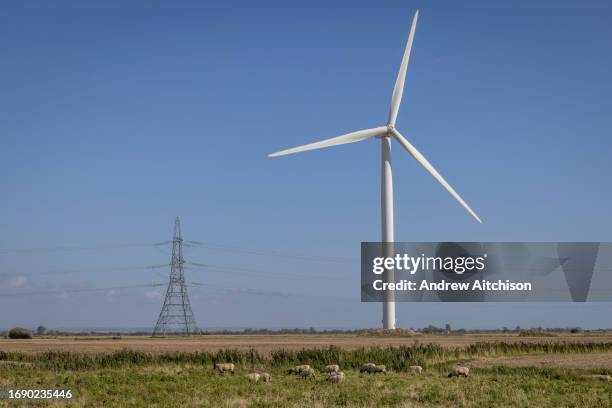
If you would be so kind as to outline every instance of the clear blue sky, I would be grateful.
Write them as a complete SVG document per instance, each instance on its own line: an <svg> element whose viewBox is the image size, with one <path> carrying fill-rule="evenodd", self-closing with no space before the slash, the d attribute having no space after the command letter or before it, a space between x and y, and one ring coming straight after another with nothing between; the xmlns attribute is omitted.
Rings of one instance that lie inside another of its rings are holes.
<svg viewBox="0 0 612 408"><path fill-rule="evenodd" d="M611 201L612 105L612 4L608 1L469 2L437 1L180 2L4 2L0 7L0 249L152 242L170 239L174 216L182 216L186 239L253 248L359 259L359 242L379 240L379 144L371 141L279 159L266 159L267 153L358 129L384 124L395 79L414 10L421 12L397 125L485 220L478 225L436 182L395 145L394 162L396 241L612 241ZM226 273L188 272L192 281L242 288L228 292L216 287L192 289L193 306L199 326L336 327L378 327L381 306L359 303L359 264L304 261L190 248L186 255L193 261L273 272L317 275L312 279L274 279ZM164 263L169 255L152 247L66 252L0 253L0 289L2 293L147 284L166 280L166 269L39 275L43 272ZM162 289L141 289L0 298L0 328L14 325L148 327L156 321ZM582 305L401 304L397 321L404 327L447 323L467 327L535 326L609 326L610 304Z"/></svg>

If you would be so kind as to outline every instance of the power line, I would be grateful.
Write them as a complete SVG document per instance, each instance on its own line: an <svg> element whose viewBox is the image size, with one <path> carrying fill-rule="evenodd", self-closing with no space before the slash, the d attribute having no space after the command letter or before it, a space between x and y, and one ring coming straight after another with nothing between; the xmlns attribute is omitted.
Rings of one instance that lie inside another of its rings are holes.
<svg viewBox="0 0 612 408"><path fill-rule="evenodd" d="M307 255L283 252L279 251L250 248L211 243L207 243L196 241L189 241L185 240L184 246L197 247L204 247L215 250L265 256L274 256L307 260L338 262L354 262L354 259L343 257L321 256ZM173 243L170 241L161 241L163 242L147 243L106 244L79 246L71 245L51 247L18 248L8 249L0 249L0 254L21 253L77 251L85 251L101 249L116 249L140 247L157 247Z"/></svg>
<svg viewBox="0 0 612 408"><path fill-rule="evenodd" d="M195 248L204 248L216 251L262 256L286 258L310 261L341 263L354 263L358 260L348 257L340 257L300 254L274 250L267 250L259 248L252 248L214 243L195 241L189 241L185 240L183 245ZM109 244L91 245L71 245L51 247L18 248L10 249L0 249L0 254L38 253L51 252L67 252L130 248L141 247L158 247L172 243L172 241L164 241L160 242L140 243Z"/></svg>
<svg viewBox="0 0 612 408"><path fill-rule="evenodd" d="M311 261L342 263L353 263L358 261L354 259L346 257L321 256L290 253L284 251L268 250L250 248L203 242L195 241L185 241L193 247L198 247L225 252L238 253L261 256L266 256L304 260Z"/></svg>
<svg viewBox="0 0 612 408"><path fill-rule="evenodd" d="M294 298L298 297L305 298L313 298L338 300L343 301L355 301L352 299L334 296L327 296L319 293L315 294L299 293L293 293L281 291L273 291L262 289L243 287L225 286L213 284L208 284L196 282L188 282L189 286L214 288L229 291L238 291L245 294L260 296L268 296L288 298Z"/></svg>
<svg viewBox="0 0 612 408"><path fill-rule="evenodd" d="M95 268L87 268L66 270L50 271L41 272L23 273L0 273L0 276L30 276L53 275L57 275L79 273L113 272L121 271L144 270L156 269L161 268L168 267L170 264L158 264L160 265L138 266L125 266L123 267L119 266L115 267Z"/></svg>
<svg viewBox="0 0 612 408"><path fill-rule="evenodd" d="M56 294L73 293L77 293L96 292L113 290L132 289L137 288L160 287L165 286L165 283L159 283L155 284L135 285L120 286L99 288L66 289L59 290L39 291L26 292L14 293L0 293L0 297L11 297L24 296L45 295Z"/></svg>
<svg viewBox="0 0 612 408"><path fill-rule="evenodd" d="M102 292L112 290L120 290L144 288L164 287L167 283L157 283L155 284L131 285L95 288L62 289L43 291L37 291L14 293L0 293L0 297L38 296L43 295L47 295L71 293L79 293ZM186 286L197 287L206 287L220 289L229 291L233 290L237 290L243 293L260 296L300 297L314 297L347 301L350 300L347 298L328 297L320 294L304 294L290 293L278 291L269 291L253 288L237 287L225 286L213 284L208 284L197 282L188 282Z"/></svg>
<svg viewBox="0 0 612 408"><path fill-rule="evenodd" d="M0 250L0 254L21 253L51 252L61 252L65 251L69 252L76 251L85 251L101 249L119 249L123 248L146 247L164 244L162 243L127 243L125 244L107 244L83 246L68 246L46 247L11 249L4 249Z"/></svg>
<svg viewBox="0 0 612 408"><path fill-rule="evenodd" d="M206 264L194 262L187 262L188 268L190 269L203 270L211 272L223 273L230 272L241 275L273 278L296 279L311 279L316 278L334 280L344 280L344 278L335 276L315 274L299 274L284 272L268 272L247 268L232 266L227 266L210 264Z"/></svg>
<svg viewBox="0 0 612 408"><path fill-rule="evenodd" d="M195 262L187 262L185 268L196 270L204 270L208 272L219 273L224 273L231 272L238 275L263 277L274 278L297 279L309 279L318 278L334 280L344 280L344 278L335 276L316 274L300 274L285 272L267 272L254 269L235 266L229 266L213 264L206 264ZM157 265L135 266L122 266L95 268L83 268L64 270L25 273L11 272L6 272L0 273L0 276L36 276L55 275L87 273L113 272L143 270L151 270L169 267L171 264L159 264Z"/></svg>

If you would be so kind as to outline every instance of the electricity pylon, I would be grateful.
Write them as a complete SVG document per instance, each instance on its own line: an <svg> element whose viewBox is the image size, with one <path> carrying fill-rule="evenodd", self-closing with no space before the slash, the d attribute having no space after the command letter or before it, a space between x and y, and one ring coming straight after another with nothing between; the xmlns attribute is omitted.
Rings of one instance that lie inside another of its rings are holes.
<svg viewBox="0 0 612 408"><path fill-rule="evenodd" d="M168 333L189 335L197 331L195 319L192 311L185 282L183 266L185 262L182 253L183 240L181 234L180 220L178 216L175 221L172 245L171 271L170 278L163 306L158 318L153 334L153 336L160 335L164 335Z"/></svg>

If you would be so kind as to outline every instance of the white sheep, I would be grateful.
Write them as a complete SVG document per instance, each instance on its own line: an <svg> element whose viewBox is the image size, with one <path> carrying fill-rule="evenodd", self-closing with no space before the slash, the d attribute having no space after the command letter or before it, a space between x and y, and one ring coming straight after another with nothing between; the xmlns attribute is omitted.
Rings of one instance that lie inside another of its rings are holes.
<svg viewBox="0 0 612 408"><path fill-rule="evenodd" d="M288 370L288 374L299 374L304 370L308 370L311 368L310 365L299 365L297 366L292 367Z"/></svg>
<svg viewBox="0 0 612 408"><path fill-rule="evenodd" d="M260 380L261 376L259 373L250 373L244 376L246 377L246 378L252 381L257 382Z"/></svg>
<svg viewBox="0 0 612 408"><path fill-rule="evenodd" d="M420 366L416 365L414 366L410 366L409 369L411 373L417 374L421 374L423 370L424 369Z"/></svg>
<svg viewBox="0 0 612 408"><path fill-rule="evenodd" d="M261 373L260 376L260 380L262 380L264 382L271 382L272 380L272 376L268 373Z"/></svg>
<svg viewBox="0 0 612 408"><path fill-rule="evenodd" d="M373 373L382 373L386 375L387 373L386 366L384 365L375 365L370 372Z"/></svg>
<svg viewBox="0 0 612 408"><path fill-rule="evenodd" d="M455 365L452 370L448 375L449 378L457 376L457 377L461 376L468 377L470 368L466 366L456 365Z"/></svg>
<svg viewBox="0 0 612 408"><path fill-rule="evenodd" d="M326 377L326 381L333 383L341 383L344 381L345 377L345 376L344 372L340 371L339 371L331 374Z"/></svg>
<svg viewBox="0 0 612 408"><path fill-rule="evenodd" d="M232 363L215 363L213 368L219 371L219 373L223 374L227 372L229 372L234 375L235 365Z"/></svg>
<svg viewBox="0 0 612 408"><path fill-rule="evenodd" d="M327 373L336 373L340 372L340 370L339 365L331 364L333 365L327 365L324 369L323 371Z"/></svg>
<svg viewBox="0 0 612 408"><path fill-rule="evenodd" d="M302 369L299 373L300 377L303 379L314 377L315 377L316 371L310 367Z"/></svg>
<svg viewBox="0 0 612 408"><path fill-rule="evenodd" d="M586 375L585 378L589 378L593 380L603 381L608 382L612 381L612 376L608 375L596 374L592 374L594 375Z"/></svg>

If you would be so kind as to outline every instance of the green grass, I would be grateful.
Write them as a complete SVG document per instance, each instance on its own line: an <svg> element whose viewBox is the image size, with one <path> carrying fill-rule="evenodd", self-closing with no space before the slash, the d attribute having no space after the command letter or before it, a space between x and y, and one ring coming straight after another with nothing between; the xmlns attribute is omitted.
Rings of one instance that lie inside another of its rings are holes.
<svg viewBox="0 0 612 408"><path fill-rule="evenodd" d="M328 364L339 364L345 368L359 369L365 362L375 362L395 371L407 371L409 366L417 364L426 368L431 364L487 356L508 356L529 354L578 353L612 351L612 343L508 343L498 342L496 343L478 343L465 347L449 348L431 344L395 347L374 347L345 350L335 347L302 350L298 351L278 350L268 355L263 355L254 350L248 351L228 349L212 352L150 354L143 352L126 350L105 354L86 354L62 352L51 352L34 355L0 352L0 361L11 361L28 362L42 369L63 370L80 370L168 364L193 364L211 367L216 362L231 362L247 368L261 363L269 367L285 367L298 364L309 364L319 369Z"/></svg>
<svg viewBox="0 0 612 408"><path fill-rule="evenodd" d="M265 356L255 352L228 350L217 353L179 353L156 355L127 351L101 355L54 353L35 355L0 353L0 388L71 388L77 393L76 401L67 406L84 407L183 407L187 406L226 407L514 407L612 407L612 383L588 380L581 376L586 373L611 374L610 370L571 370L527 367L523 368L496 367L472 370L469 378L446 378L447 369L456 361L466 361L482 356L603 351L612 351L612 343L581 345L571 344L549 345L519 345L498 343L491 345L476 345L463 348L447 349L436 346L423 346L392 348L372 348L347 351L331 348L296 351L278 351ZM332 384L325 382L323 373L310 380L302 380L284 373L288 367L297 363L307 363L319 368L331 362L340 364L347 375L344 384ZM368 361L386 364L394 369L386 376L359 374L358 367ZM213 361L234 361L237 365L237 375L218 375L212 368ZM243 375L252 371L269 371L273 376L272 383L251 383ZM414 362L421 362L426 369L423 375L411 375L403 369ZM0 402L0 406L15 407L16 403Z"/></svg>
<svg viewBox="0 0 612 408"><path fill-rule="evenodd" d="M169 364L149 368L139 367L58 372L23 367L7 369L0 368L3 386L17 385L21 388L51 387L56 388L70 388L76 391L77 401L70 406L181 407L185 406L288 407L318 407L341 406L353 407L416 406L497 407L515 406L520 407L609 407L612 403L612 384L590 381L568 374L557 377L544 373L519 371L499 373L477 370L468 378L447 378L436 370L419 376L402 373L391 373L386 376L371 376L348 370L346 382L340 385L326 383L321 375L312 380L303 380L284 374L278 369L272 370L273 383L251 383L241 376L246 372L223 376L216 374L209 368Z"/></svg>

